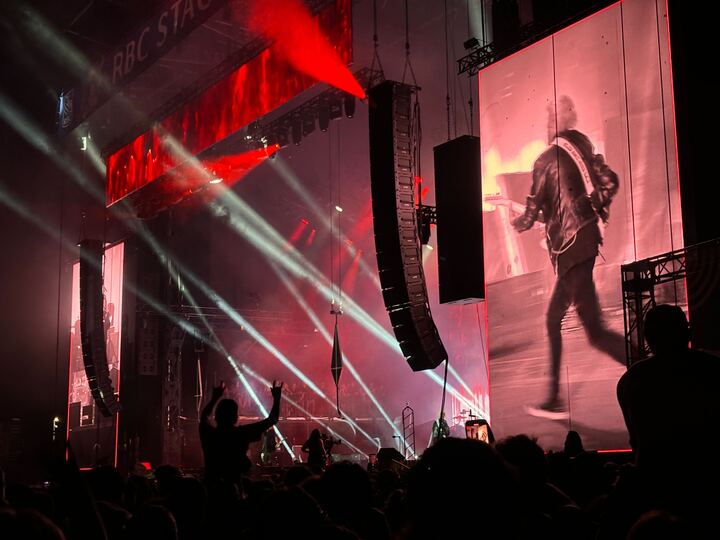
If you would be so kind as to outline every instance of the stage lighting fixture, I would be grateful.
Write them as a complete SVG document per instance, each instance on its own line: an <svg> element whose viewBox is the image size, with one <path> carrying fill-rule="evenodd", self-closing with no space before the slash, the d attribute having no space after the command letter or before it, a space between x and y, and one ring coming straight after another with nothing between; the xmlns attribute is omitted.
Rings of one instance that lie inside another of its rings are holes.
<svg viewBox="0 0 720 540"><path fill-rule="evenodd" d="M344 96L343 103L346 118L353 118L355 111L356 102L354 96L346 93Z"/></svg>
<svg viewBox="0 0 720 540"><path fill-rule="evenodd" d="M302 133L304 137L312 133L315 129L315 120L314 116L307 115L302 117Z"/></svg>
<svg viewBox="0 0 720 540"><path fill-rule="evenodd" d="M329 116L330 120L333 120L341 118L343 114L342 107L342 101L338 98L334 98L329 101Z"/></svg>
<svg viewBox="0 0 720 540"><path fill-rule="evenodd" d="M271 137L272 141L276 144L281 148L285 147L289 144L288 130L286 126L280 128L273 132Z"/></svg>
<svg viewBox="0 0 720 540"><path fill-rule="evenodd" d="M343 208L338 205L337 206L336 204L335 209L338 213L342 213L343 212Z"/></svg>
<svg viewBox="0 0 720 540"><path fill-rule="evenodd" d="M419 214L418 219L418 234L422 245L427 245L430 239L431 233L430 222L427 218L423 219Z"/></svg>
<svg viewBox="0 0 720 540"><path fill-rule="evenodd" d="M302 126L301 119L298 117L293 118L291 126L291 135L293 143L297 146L299 146L302 138Z"/></svg>
<svg viewBox="0 0 720 540"><path fill-rule="evenodd" d="M209 184L218 184L222 182L224 180L221 178L217 177L212 179L209 181Z"/></svg>
<svg viewBox="0 0 720 540"><path fill-rule="evenodd" d="M466 50L470 50L479 47L480 43L476 37L471 37L470 39L466 40L463 44L463 45Z"/></svg>
<svg viewBox="0 0 720 540"><path fill-rule="evenodd" d="M247 128L246 135L246 140L251 140L255 138L255 136L259 134L260 130L260 124L257 120L250 123Z"/></svg>
<svg viewBox="0 0 720 540"><path fill-rule="evenodd" d="M320 104L318 111L318 120L319 128L322 132L326 132L328 129L330 121L330 113L329 106L326 101Z"/></svg>

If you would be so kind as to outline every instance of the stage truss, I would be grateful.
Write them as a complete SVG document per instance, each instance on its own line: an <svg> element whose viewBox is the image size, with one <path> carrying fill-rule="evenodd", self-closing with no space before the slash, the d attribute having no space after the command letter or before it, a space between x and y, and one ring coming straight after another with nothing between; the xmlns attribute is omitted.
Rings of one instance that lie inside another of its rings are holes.
<svg viewBox="0 0 720 540"><path fill-rule="evenodd" d="M626 355L628 367L650 355L650 351L645 340L644 319L648 311L659 303L670 303L685 307L689 304L696 306L701 305L717 291L720 284L720 238L622 265L621 269Z"/></svg>

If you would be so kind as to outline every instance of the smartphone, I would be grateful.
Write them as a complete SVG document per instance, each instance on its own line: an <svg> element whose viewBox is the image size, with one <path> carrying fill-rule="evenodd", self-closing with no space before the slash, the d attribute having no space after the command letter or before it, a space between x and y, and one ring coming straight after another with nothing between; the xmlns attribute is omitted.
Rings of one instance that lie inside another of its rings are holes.
<svg viewBox="0 0 720 540"><path fill-rule="evenodd" d="M474 419L466 422L465 425L466 438L471 439L479 440L488 444L495 442L490 428L486 420L482 419Z"/></svg>

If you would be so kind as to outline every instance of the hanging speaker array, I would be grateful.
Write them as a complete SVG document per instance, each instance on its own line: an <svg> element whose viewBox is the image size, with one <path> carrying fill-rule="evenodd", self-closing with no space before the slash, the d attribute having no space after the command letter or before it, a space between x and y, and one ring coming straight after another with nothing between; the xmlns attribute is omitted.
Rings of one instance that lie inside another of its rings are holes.
<svg viewBox="0 0 720 540"><path fill-rule="evenodd" d="M419 238L414 196L414 180L412 168L412 86L392 81L386 81L369 90L369 128L372 204L377 261L384 302L396 337L403 353L413 371L432 369L447 359L447 354L439 335L430 310L422 263L422 248Z"/></svg>
<svg viewBox="0 0 720 540"><path fill-rule="evenodd" d="M438 224L437 231L439 294L440 303L465 304L481 301L485 298L482 199L480 172L480 146L478 137L464 135L434 147L436 210Z"/></svg>
<svg viewBox="0 0 720 540"><path fill-rule="evenodd" d="M99 411L106 417L111 416L119 411L120 406L111 381L106 352L105 314L103 288L103 259L104 249L103 242L99 240L83 240L80 245L80 313L83 362L90 390Z"/></svg>

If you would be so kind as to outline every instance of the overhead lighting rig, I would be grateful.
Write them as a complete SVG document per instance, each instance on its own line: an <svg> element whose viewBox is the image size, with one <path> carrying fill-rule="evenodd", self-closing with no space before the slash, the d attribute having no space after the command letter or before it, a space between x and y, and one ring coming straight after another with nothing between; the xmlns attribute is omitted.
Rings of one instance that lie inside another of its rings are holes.
<svg viewBox="0 0 720 540"><path fill-rule="evenodd" d="M222 154L265 147L276 144L281 148L286 146L291 142L296 145L300 144L303 137L308 137L316 128L325 133L329 127L330 121L344 117L351 118L355 115L356 107L355 97L341 90L330 88L265 124L259 119L247 126L240 137L232 137L217 146L213 151ZM363 68L353 74L363 88L369 88L383 81L384 77L380 71Z"/></svg>

